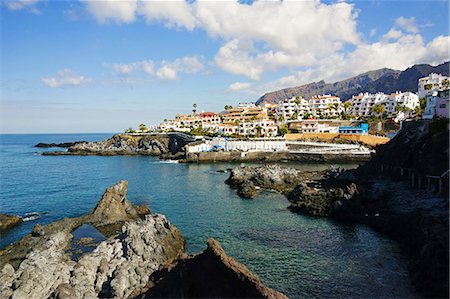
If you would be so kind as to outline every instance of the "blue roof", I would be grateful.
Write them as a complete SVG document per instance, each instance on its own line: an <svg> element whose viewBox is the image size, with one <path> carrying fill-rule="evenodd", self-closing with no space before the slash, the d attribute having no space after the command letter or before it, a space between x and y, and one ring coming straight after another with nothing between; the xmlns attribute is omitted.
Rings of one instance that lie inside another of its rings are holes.
<svg viewBox="0 0 450 299"><path fill-rule="evenodd" d="M363 130L365 129L360 127L346 126L341 126L340 125L339 130Z"/></svg>

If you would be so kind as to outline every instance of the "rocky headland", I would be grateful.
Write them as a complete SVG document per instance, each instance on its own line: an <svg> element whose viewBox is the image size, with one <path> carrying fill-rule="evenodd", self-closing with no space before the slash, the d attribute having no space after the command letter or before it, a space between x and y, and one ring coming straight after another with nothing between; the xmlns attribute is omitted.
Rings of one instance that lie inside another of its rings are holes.
<svg viewBox="0 0 450 299"><path fill-rule="evenodd" d="M334 170L321 173L301 174L295 169L281 169L271 166L265 166L254 168L243 168L232 170L227 183L238 188L238 194L244 197L255 196L257 187L275 189L285 194L291 203L289 210L316 216L329 217L341 221L365 224L397 241L409 262L412 281L419 293L427 297L448 298L449 276L449 212L448 189L449 183L448 174L436 179L447 171L449 166L449 154L448 123L419 121L405 124L404 127L392 141L377 148L377 152L370 161L354 170ZM293 183L289 178L286 183L282 178L285 173L293 174ZM276 182L275 188L265 182Z"/></svg>
<svg viewBox="0 0 450 299"><path fill-rule="evenodd" d="M30 234L0 251L0 298L142 298L153 292L159 297L168 297L180 294L190 297L214 294L214 297L246 297L285 298L285 296L262 285L258 278L248 271L245 267L226 255L217 242L213 240L208 240L208 247L202 254L187 256L185 252L185 241L179 230L161 214L151 214L149 208L142 206L136 207L126 198L127 182L121 181L107 189L95 208L91 213L75 218L68 218L43 226L37 224ZM102 232L108 238L96 246L92 251L84 253L79 259L73 259L70 249L73 236L72 232L82 225L90 225ZM181 278L177 273L189 275ZM208 276L210 280L201 280ZM221 284L215 283L216 278Z"/></svg>
<svg viewBox="0 0 450 299"><path fill-rule="evenodd" d="M179 158L180 156L184 156L183 148L189 141L175 134L146 134L140 135L118 134L104 140L95 142L87 142L77 143L69 147L67 151L48 152L44 152L43 155L100 155L104 156L125 155L140 155L159 156L165 158Z"/></svg>
<svg viewBox="0 0 450 299"><path fill-rule="evenodd" d="M75 141L73 142L53 143L39 143L35 145L35 147L42 148L46 148L57 147L66 148L77 145L77 144L86 143L86 141Z"/></svg>

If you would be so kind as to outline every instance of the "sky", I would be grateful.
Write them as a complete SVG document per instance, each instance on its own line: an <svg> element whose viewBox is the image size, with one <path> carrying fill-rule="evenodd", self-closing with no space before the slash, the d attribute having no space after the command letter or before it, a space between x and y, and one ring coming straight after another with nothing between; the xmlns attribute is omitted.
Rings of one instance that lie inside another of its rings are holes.
<svg viewBox="0 0 450 299"><path fill-rule="evenodd" d="M109 1L5 0L0 3L1 19L1 56L0 133L40 133L119 132L142 123L155 124L178 113L189 113L195 102L198 111L221 111L225 105L254 101L267 92L322 80L334 82L368 71L385 67L402 70L420 62L435 65L449 60L449 1L239 1Z"/></svg>

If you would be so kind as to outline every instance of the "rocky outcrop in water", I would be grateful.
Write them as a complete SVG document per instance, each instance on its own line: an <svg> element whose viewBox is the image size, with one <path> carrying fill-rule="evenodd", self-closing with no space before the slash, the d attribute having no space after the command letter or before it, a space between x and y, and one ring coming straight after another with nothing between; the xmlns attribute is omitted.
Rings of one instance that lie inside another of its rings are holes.
<svg viewBox="0 0 450 299"><path fill-rule="evenodd" d="M77 145L77 144L86 143L86 141L75 141L73 142L53 143L39 143L35 145L35 147L42 148L46 148L57 147L66 148Z"/></svg>
<svg viewBox="0 0 450 299"><path fill-rule="evenodd" d="M359 191L355 182L347 180L348 176L341 176L333 177L336 172L334 171L328 171L322 179L319 179L300 183L293 191L288 193L287 197L291 204L289 209L296 212L301 212L316 216L330 216L342 210L346 210L352 207L359 205Z"/></svg>
<svg viewBox="0 0 450 299"><path fill-rule="evenodd" d="M152 274L148 285L149 289L144 293L135 298L275 298L288 298L284 295L263 285L259 278L252 273L243 265L227 255L218 242L213 239L209 239L207 243L207 249L201 253L185 257L178 260L174 263Z"/></svg>
<svg viewBox="0 0 450 299"><path fill-rule="evenodd" d="M149 209L133 206L126 197L127 181L121 181L107 189L94 210L89 214L75 218L68 218L43 226L37 224L30 234L0 251L0 298L130 298L146 295L154 285L157 294L187 294L194 296L189 290L203 290L201 294L214 294L214 297L252 297L285 298L282 294L267 288L250 272L242 265L227 256L216 241L210 241L207 252L197 256L186 257L184 239L176 227L161 214L147 214ZM109 238L97 245L93 251L84 254L77 260L72 259L70 247L73 236L72 233L76 228L87 224L92 225L104 232L109 232ZM154 272L169 267L180 270L172 273L187 274L182 277L169 275L161 284L155 280ZM198 263L206 253L207 262ZM164 283L173 280L168 289ZM183 265L180 269L172 265ZM115 231L118 225L121 232Z"/></svg>
<svg viewBox="0 0 450 299"><path fill-rule="evenodd" d="M158 156L169 152L169 138L164 135L151 135L135 136L123 134L119 134L103 141L83 143L75 145L69 148L69 152L81 154L86 153L84 154L113 155L133 155L137 154Z"/></svg>
<svg viewBox="0 0 450 299"><path fill-rule="evenodd" d="M15 226L21 223L22 222L22 218L18 216L5 214L0 214L0 231L2 230L6 230Z"/></svg>
<svg viewBox="0 0 450 299"><path fill-rule="evenodd" d="M16 271L9 263L5 265L0 276L0 286L2 298L7 298L11 296L17 298L48 298L57 293L60 298L63 293L70 294L72 298L95 298L99 297L118 298L128 298L132 292L138 292L147 284L150 274L162 265L178 257L184 250L184 241L179 232L161 215L147 215L145 220L140 220L124 224L122 228L122 234L115 238L103 242L91 253L86 254L77 262L72 261L66 251L72 236L66 232L58 232L49 236L41 247L35 248L29 252Z"/></svg>
<svg viewBox="0 0 450 299"><path fill-rule="evenodd" d="M256 194L256 187L267 189L275 190L286 194L293 190L300 182L320 176L320 172L303 172L296 169L268 164L257 167L250 167L248 166L232 169L229 178L224 182L231 186L238 189L238 196L253 198Z"/></svg>

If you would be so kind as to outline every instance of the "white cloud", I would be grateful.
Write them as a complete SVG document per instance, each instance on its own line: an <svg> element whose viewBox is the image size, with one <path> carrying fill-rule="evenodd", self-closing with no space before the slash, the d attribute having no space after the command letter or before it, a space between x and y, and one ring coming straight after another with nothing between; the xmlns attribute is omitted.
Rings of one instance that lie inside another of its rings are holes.
<svg viewBox="0 0 450 299"><path fill-rule="evenodd" d="M4 3L8 9L13 10L18 10L30 7L37 3L37 0L8 0L4 2Z"/></svg>
<svg viewBox="0 0 450 299"><path fill-rule="evenodd" d="M56 77L48 77L42 78L42 82L46 85L51 88L56 88L68 86L76 86L86 84L92 81L93 80L89 78L81 75L79 75L70 69L66 68L58 72Z"/></svg>
<svg viewBox="0 0 450 299"><path fill-rule="evenodd" d="M154 63L150 60L143 60L145 61L141 61L124 64L115 63L111 64L107 64L105 65L111 67L114 71L115 74L120 74L124 75L133 73L138 71L142 71L150 75L154 74Z"/></svg>
<svg viewBox="0 0 450 299"><path fill-rule="evenodd" d="M231 73L243 75L255 80L259 80L265 71L278 69L284 67L290 68L313 65L325 57L343 48L344 44L357 44L360 38L356 28L356 19L357 13L352 4L345 3L323 4L319 0L309 1L256 1L250 5L242 4L237 1L196 1L192 2L178 1L145 1L139 0L138 4L121 7L115 2L108 1L86 2L89 10L99 22L114 20L118 22L132 22L136 16L140 15L149 22L160 22L170 28L186 29L190 31L197 28L205 30L211 37L219 39L224 42L214 59L215 64L220 68Z"/></svg>
<svg viewBox="0 0 450 299"><path fill-rule="evenodd" d="M384 67L403 69L415 63L437 63L448 59L448 36L441 36L426 44L420 34L414 17L409 18L401 16L395 20L393 27L376 42L369 44L357 29L358 11L353 4L340 1L332 3L323 3L318 0L306 1L256 1L250 4L244 4L237 1L167 1L163 2L136 0L138 4L125 10L129 12L125 18L115 10L108 9L111 3L100 1L96 5L106 7L96 19L100 21L113 20L118 22L133 21L138 15L150 23L161 23L170 28L193 30L204 30L209 36L218 40L221 44L213 59L214 65L227 72L259 81L266 72L287 69L291 74L267 85L270 86L307 83L313 80L324 79L328 81L338 80L367 71ZM180 72L189 72L182 68L183 62L162 62L153 75L157 78L175 80ZM378 33L375 28L369 34L371 38Z"/></svg>
<svg viewBox="0 0 450 299"><path fill-rule="evenodd" d="M119 23L130 23L134 21L138 6L137 0L128 0L124 1L120 0L83 0L89 13L91 13L99 23L105 23L109 21L115 21Z"/></svg>
<svg viewBox="0 0 450 299"><path fill-rule="evenodd" d="M177 79L177 71L169 66L163 66L156 72L156 76L160 79L165 80L173 80Z"/></svg>
<svg viewBox="0 0 450 299"><path fill-rule="evenodd" d="M410 34L408 35L403 35L395 41L388 41L382 37L381 41L372 44L366 43L361 44L353 51L347 54L335 54L323 60L314 67L305 70L293 72L289 75L262 85L257 89L261 94L271 90L277 90L283 88L324 80L329 83L345 79L371 70L375 70L386 67L398 70L403 70L417 63L426 63L434 65L448 61L450 54L449 50L450 40L450 36L439 36L425 45L422 37L417 34Z"/></svg>
<svg viewBox="0 0 450 299"><path fill-rule="evenodd" d="M251 87L251 83L247 82L235 82L229 86L227 90L231 92L246 90L250 88Z"/></svg>
<svg viewBox="0 0 450 299"><path fill-rule="evenodd" d="M187 2L183 1L166 1L152 0L143 2L140 8L140 12L149 23L154 22L160 22L164 23L166 27L171 28L185 28L191 31L196 27L197 21L195 17L192 12L191 6Z"/></svg>
<svg viewBox="0 0 450 299"><path fill-rule="evenodd" d="M403 34L402 32L394 28L391 28L387 33L382 36L382 39L386 41L399 39Z"/></svg>
<svg viewBox="0 0 450 299"><path fill-rule="evenodd" d="M414 17L408 18L402 16L398 18L397 18L395 22L398 27L408 32L412 33L416 33L419 31L417 25L416 26L416 21Z"/></svg>
<svg viewBox="0 0 450 299"><path fill-rule="evenodd" d="M162 80L174 80L178 78L178 73L185 73L192 74L197 73L204 69L203 58L196 56L185 56L187 57L178 58L172 61L166 61L164 60L157 65L152 60L145 60L123 64L119 63L115 63L105 64L105 66L112 68L115 75L130 76L138 72L143 72L151 77L155 77Z"/></svg>
<svg viewBox="0 0 450 299"><path fill-rule="evenodd" d="M169 61L162 61L162 67L156 72L156 76L160 79L167 80L176 80L179 72L192 74L197 73L204 68L203 64L200 58L196 56L192 56L188 57L179 58L173 61L167 62Z"/></svg>

